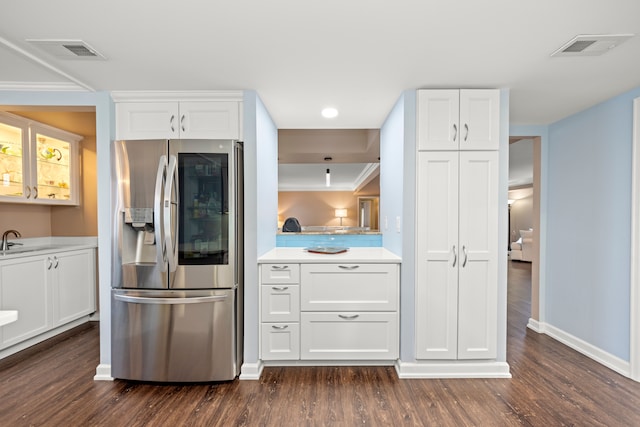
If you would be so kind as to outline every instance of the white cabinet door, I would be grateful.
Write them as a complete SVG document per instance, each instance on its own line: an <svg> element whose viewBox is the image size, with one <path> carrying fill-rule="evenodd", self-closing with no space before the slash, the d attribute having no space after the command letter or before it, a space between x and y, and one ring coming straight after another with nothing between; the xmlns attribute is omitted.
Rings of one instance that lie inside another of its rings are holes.
<svg viewBox="0 0 640 427"><path fill-rule="evenodd" d="M260 279L262 284L296 284L300 283L300 269L299 264L261 264L261 277Z"/></svg>
<svg viewBox="0 0 640 427"><path fill-rule="evenodd" d="M496 357L497 331L497 293L498 231L498 151L485 152L460 152L460 159L459 227L460 233L459 242L461 249L459 269L458 308L458 359L487 359Z"/></svg>
<svg viewBox="0 0 640 427"><path fill-rule="evenodd" d="M397 264L303 264L301 268L301 310L307 311L396 311L398 306Z"/></svg>
<svg viewBox="0 0 640 427"><path fill-rule="evenodd" d="M261 323L261 360L298 360L300 357L300 327L299 323Z"/></svg>
<svg viewBox="0 0 640 427"><path fill-rule="evenodd" d="M52 268L54 300L54 326L61 325L77 319L85 315L95 312L95 253L93 249L79 251L65 252L50 256L53 262Z"/></svg>
<svg viewBox="0 0 640 427"><path fill-rule="evenodd" d="M392 360L398 358L398 317L396 312L346 312L320 313L302 312L301 317L301 359L308 360Z"/></svg>
<svg viewBox="0 0 640 427"><path fill-rule="evenodd" d="M417 96L418 150L497 150L499 146L499 135L500 95L498 90L492 89L470 89L466 90L419 90Z"/></svg>
<svg viewBox="0 0 640 427"><path fill-rule="evenodd" d="M116 104L116 139L123 140L164 139L239 139L240 131L240 103L233 101L198 101L193 102L124 102Z"/></svg>
<svg viewBox="0 0 640 427"><path fill-rule="evenodd" d="M261 303L262 311L261 318L263 322L298 322L300 310L300 298L299 285L261 285Z"/></svg>
<svg viewBox="0 0 640 427"><path fill-rule="evenodd" d="M484 90L480 89L460 90L460 135L459 139L460 145L460 150L499 150L499 134L500 98L498 90L488 89Z"/></svg>
<svg viewBox="0 0 640 427"><path fill-rule="evenodd" d="M52 322L52 313L49 281L46 260L46 256L35 256L8 260L0 262L0 310L18 310L18 320L0 328L2 334L1 347L5 348L40 334L48 330Z"/></svg>
<svg viewBox="0 0 640 427"><path fill-rule="evenodd" d="M180 102L180 137L184 139L239 139L239 102L228 102L216 101L214 102Z"/></svg>
<svg viewBox="0 0 640 427"><path fill-rule="evenodd" d="M416 324L416 354L418 359L455 359L457 355L458 283L458 266L461 251L458 242L458 181L459 171L458 152L422 152L418 153L418 187L417 202L418 206L417 239Z"/></svg>
<svg viewBox="0 0 640 427"><path fill-rule="evenodd" d="M416 308L416 358L421 359L490 359L496 357L497 332L498 177L498 151L477 152L422 152L418 154L418 194Z"/></svg>
<svg viewBox="0 0 640 427"><path fill-rule="evenodd" d="M418 121L418 150L457 150L460 131L459 128L459 90L419 90L417 95L418 101L417 111Z"/></svg>
<svg viewBox="0 0 640 427"><path fill-rule="evenodd" d="M124 103L116 103L116 139L121 140L164 139L178 138L180 134L179 129L179 106L177 102L128 102Z"/></svg>

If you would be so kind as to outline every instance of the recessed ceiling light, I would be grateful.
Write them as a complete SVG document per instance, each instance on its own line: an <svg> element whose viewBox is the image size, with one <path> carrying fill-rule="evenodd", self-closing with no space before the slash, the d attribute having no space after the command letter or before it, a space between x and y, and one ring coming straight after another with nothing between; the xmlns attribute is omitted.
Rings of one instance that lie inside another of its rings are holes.
<svg viewBox="0 0 640 427"><path fill-rule="evenodd" d="M330 107L326 107L328 108L324 108L321 113L323 117L328 118L335 118L337 115L338 117L338 111L336 108Z"/></svg>

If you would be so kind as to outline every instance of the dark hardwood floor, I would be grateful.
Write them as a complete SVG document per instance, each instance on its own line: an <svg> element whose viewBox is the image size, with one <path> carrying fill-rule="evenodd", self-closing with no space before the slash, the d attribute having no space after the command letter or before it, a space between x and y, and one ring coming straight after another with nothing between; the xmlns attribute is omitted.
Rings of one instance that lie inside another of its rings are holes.
<svg viewBox="0 0 640 427"><path fill-rule="evenodd" d="M96 382L92 379L99 360L99 335L97 323L77 328L59 338L0 361L0 426L345 426L366 425L381 426L400 425L423 426L503 426L518 425L541 426L640 426L640 384L623 377L546 336L527 330L526 325L529 316L530 264L513 262L509 270L508 357L513 379L399 380L392 367L312 367L266 368L260 381L235 381L227 383L187 385L157 385L123 381Z"/></svg>

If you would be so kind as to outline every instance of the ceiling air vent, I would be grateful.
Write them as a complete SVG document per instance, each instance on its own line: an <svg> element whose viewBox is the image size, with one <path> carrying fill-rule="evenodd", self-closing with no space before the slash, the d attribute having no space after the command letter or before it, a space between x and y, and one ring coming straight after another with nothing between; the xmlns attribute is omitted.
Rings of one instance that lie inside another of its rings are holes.
<svg viewBox="0 0 640 427"><path fill-rule="evenodd" d="M51 55L59 59L92 60L105 60L106 58L85 42L81 40L66 40L44 39L29 39L26 41L37 47Z"/></svg>
<svg viewBox="0 0 640 427"><path fill-rule="evenodd" d="M635 35L631 34L614 34L612 35L578 35L550 55L553 57L562 56L566 57L585 56L599 56L609 51Z"/></svg>

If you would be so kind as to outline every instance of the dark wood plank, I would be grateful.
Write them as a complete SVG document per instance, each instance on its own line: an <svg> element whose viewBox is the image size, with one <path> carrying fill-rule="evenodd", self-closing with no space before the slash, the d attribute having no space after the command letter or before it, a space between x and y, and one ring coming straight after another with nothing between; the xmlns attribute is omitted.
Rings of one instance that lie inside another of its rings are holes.
<svg viewBox="0 0 640 427"><path fill-rule="evenodd" d="M640 385L579 354L549 337L527 330L526 326L530 313L530 264L513 262L509 269L508 354L513 379L466 379L400 380L392 367L267 367L260 380L202 384L150 384L128 381L96 382L92 379L99 360L99 332L97 324L92 323L8 358L0 361L0 426L315 426L392 425L415 426L557 426L562 425L591 426L625 426L640 425Z"/></svg>

